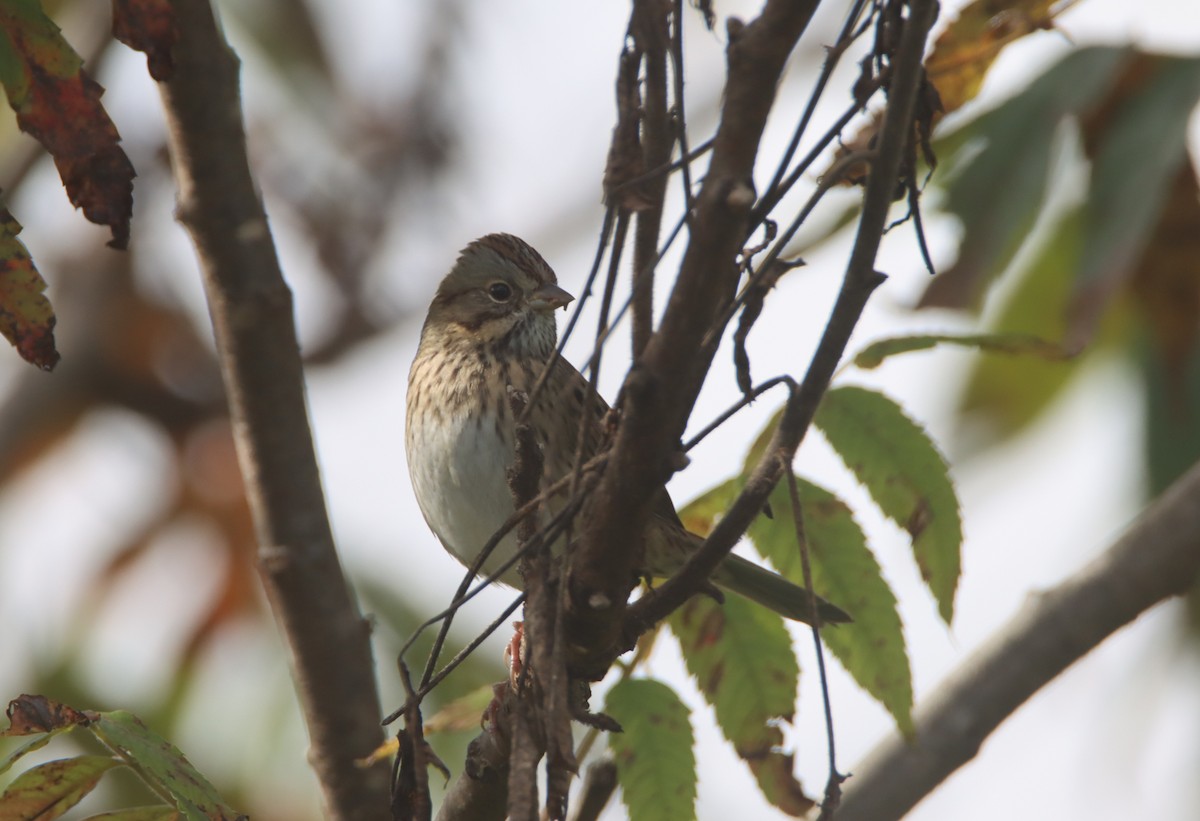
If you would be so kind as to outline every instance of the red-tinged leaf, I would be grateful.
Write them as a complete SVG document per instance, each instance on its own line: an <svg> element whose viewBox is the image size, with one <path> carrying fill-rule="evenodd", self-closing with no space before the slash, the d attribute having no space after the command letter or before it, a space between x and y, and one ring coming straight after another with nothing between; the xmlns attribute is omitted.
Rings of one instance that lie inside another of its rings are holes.
<svg viewBox="0 0 1200 821"><path fill-rule="evenodd" d="M669 686L651 679L627 679L616 684L607 694L604 710L621 724L623 732L609 734L609 745L612 750L624 801L632 821L668 821L695 816L696 770L693 748L694 742L688 709Z"/></svg>
<svg viewBox="0 0 1200 821"><path fill-rule="evenodd" d="M123 763L111 756L85 755L74 758L51 761L23 773L14 780L0 797L0 819L50 821L61 816L90 792L105 772Z"/></svg>
<svg viewBox="0 0 1200 821"><path fill-rule="evenodd" d="M881 511L909 533L915 559L923 577L937 601L940 614L948 624L952 621L955 593L960 573L962 533L958 502L945 461L922 429L895 403L880 393L856 387L839 387L826 392L813 420L846 464L866 488Z"/></svg>
<svg viewBox="0 0 1200 821"><path fill-rule="evenodd" d="M0 207L0 331L25 360L45 370L52 370L59 360L53 333L56 321L52 306L44 293L46 284L35 267L26 247L17 237L22 227L5 208Z"/></svg>
<svg viewBox="0 0 1200 821"><path fill-rule="evenodd" d="M10 702L6 712L11 725L0 733L0 736L17 736L41 733L46 733L79 725L86 726L98 718L99 714L88 711L81 711L39 695L23 695Z"/></svg>
<svg viewBox="0 0 1200 821"><path fill-rule="evenodd" d="M61 36L60 30L43 12L37 0L10 0L0 4L0 78L21 129L37 139L51 153L71 201L92 222L110 227L112 234L111 247L124 248L128 243L132 204L132 181L135 174L131 163L119 145L119 133L98 100L104 90L82 71L82 61Z"/></svg>
<svg viewBox="0 0 1200 821"><path fill-rule="evenodd" d="M178 36L174 11L168 0L113 0L113 34L116 39L130 47L147 55L148 70L152 78L160 82L169 79L173 66L171 53Z"/></svg>
<svg viewBox="0 0 1200 821"><path fill-rule="evenodd" d="M799 669L789 635L780 616L741 597L730 594L723 605L696 596L669 617L668 624L680 642L688 669L712 707L723 733L750 768L767 800L791 815L802 815L814 805L793 774L793 755L782 751L783 735L778 723L792 720Z"/></svg>

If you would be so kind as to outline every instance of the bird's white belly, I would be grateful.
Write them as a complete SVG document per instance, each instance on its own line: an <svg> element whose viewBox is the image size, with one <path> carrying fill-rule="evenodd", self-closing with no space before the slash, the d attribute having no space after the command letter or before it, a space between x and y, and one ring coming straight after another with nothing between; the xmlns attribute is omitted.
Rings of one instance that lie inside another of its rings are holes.
<svg viewBox="0 0 1200 821"><path fill-rule="evenodd" d="M512 496L506 481L506 469L513 461L514 453L497 434L490 419L482 424L464 414L447 415L439 425L422 426L426 435L407 441L410 473L418 503L427 522L449 552L465 565L469 565L496 531L513 512ZM515 532L510 532L493 551L483 566L482 575L489 575L514 554L517 546ZM515 565L500 578L506 583L519 584L519 577Z"/></svg>

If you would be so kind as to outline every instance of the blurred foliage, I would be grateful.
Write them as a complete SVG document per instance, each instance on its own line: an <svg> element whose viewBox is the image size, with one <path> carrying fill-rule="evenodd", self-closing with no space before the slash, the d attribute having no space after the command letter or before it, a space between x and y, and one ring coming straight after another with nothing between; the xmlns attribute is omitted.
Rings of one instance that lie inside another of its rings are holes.
<svg viewBox="0 0 1200 821"><path fill-rule="evenodd" d="M249 626L269 637L274 631L254 573L255 539L244 497L210 335L176 281L195 280L191 255L165 256L136 221L127 253L110 252L94 232L43 253L37 264L51 282L59 315L73 320L58 326L62 362L50 380L35 372L16 372L0 398L0 492L19 483L33 468L68 448L88 421L130 414L168 442L168 458L159 466L165 499L105 553L83 599L74 603L70 639L40 648L27 688L91 707L106 702L84 673L80 649L97 639L98 614L112 606L131 570L150 554L174 565L168 536L180 527L200 529L220 579L215 593L184 635L162 695L153 703L123 703L172 738L190 721L211 649ZM225 4L223 22L275 102L288 111L288 128L248 111L248 139L255 153L268 158L257 173L275 222L296 227L292 240L317 261L326 298L321 337L305 349L310 366L330 367L420 307L386 304L370 293L369 275L381 254L406 228L391 218L399 207L428 208L453 163L460 128L446 44L459 34L458 3L427 3L422 28L401 34L414 57L412 71L362 82L330 58L320 4L291 0ZM119 126L138 173L136 216L172 213L174 195L160 118L149 116ZM9 205L25 201L48 179L35 172L48 158L14 130L0 131L0 182ZM87 76L68 66L97 100L115 44L102 17L87 14L82 0L54 4L55 19L88 20L96 29L74 35L85 44ZM388 624L375 649L385 671L402 637L427 615L411 613L393 591L367 586L366 605ZM263 796L253 767L231 767L239 782L217 784L221 793L259 819L296 819L299 807ZM276 710L264 710L238 733L268 739L254 749L270 748L298 725L294 707L282 722ZM480 677L504 678L498 660L477 660L469 671ZM431 701L431 709L463 691L452 682ZM290 705L290 688L258 698ZM80 554L105 549L101 540L76 547ZM295 151L295 136L303 135L304 153ZM285 661L281 652L274 660L282 674ZM158 96L147 96L152 111Z"/></svg>
<svg viewBox="0 0 1200 821"><path fill-rule="evenodd" d="M991 331L1037 334L1081 355L1068 363L999 357L979 358L967 378L959 412L971 423L974 447L986 447L1011 439L1040 417L1089 358L1109 352L1119 354L1143 375L1146 408L1147 494L1156 495L1200 457L1200 210L1197 174L1186 148L1187 123L1200 102L1200 57L1157 56L1128 48L1094 47L1074 51L1011 99L940 138L939 153L948 172L933 179L945 191L944 208L962 222L965 233L955 262L928 286L920 306L979 310L992 283L1004 272L1017 280L986 323ZM1087 166L1088 190L1065 208L1050 208L1049 189L1064 179L1066 158L1080 153ZM1041 241L1028 252L1025 265L1013 266L1019 250Z"/></svg>

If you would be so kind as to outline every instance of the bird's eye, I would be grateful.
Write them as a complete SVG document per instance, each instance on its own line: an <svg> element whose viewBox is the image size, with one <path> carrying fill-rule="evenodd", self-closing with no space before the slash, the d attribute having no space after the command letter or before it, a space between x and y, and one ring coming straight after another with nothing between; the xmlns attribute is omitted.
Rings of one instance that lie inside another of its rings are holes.
<svg viewBox="0 0 1200 821"><path fill-rule="evenodd" d="M488 288L488 294L493 300L500 303L506 302L512 297L512 289L507 283L497 281L491 284Z"/></svg>

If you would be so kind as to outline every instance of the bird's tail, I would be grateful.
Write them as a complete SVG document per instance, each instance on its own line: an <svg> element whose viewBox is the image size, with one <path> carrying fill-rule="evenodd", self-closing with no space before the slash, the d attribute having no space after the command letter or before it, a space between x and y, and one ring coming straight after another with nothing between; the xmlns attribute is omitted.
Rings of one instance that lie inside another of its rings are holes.
<svg viewBox="0 0 1200 821"><path fill-rule="evenodd" d="M712 580L721 588L752 600L789 619L811 624L809 591L777 574L731 553L718 567L712 576ZM817 596L817 612L822 625L851 622L850 614Z"/></svg>

